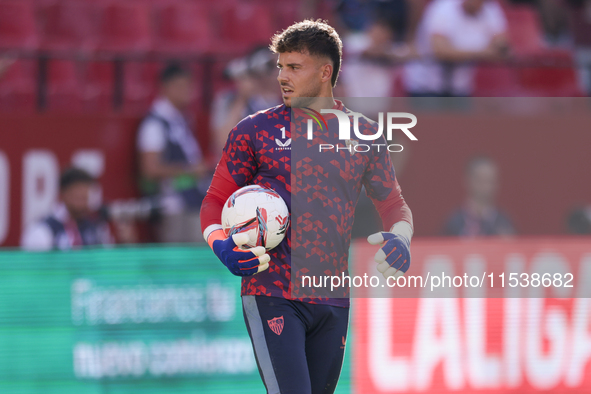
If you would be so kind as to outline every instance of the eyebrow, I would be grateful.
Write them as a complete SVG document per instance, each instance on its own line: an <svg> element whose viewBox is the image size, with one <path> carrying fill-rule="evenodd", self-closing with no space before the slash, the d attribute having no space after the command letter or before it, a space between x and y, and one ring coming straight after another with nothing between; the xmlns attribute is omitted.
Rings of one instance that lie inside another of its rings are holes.
<svg viewBox="0 0 591 394"><path fill-rule="evenodd" d="M297 63L289 63L285 66L289 67L300 66L302 66L301 64ZM284 66L279 62L277 62L278 67L279 66Z"/></svg>

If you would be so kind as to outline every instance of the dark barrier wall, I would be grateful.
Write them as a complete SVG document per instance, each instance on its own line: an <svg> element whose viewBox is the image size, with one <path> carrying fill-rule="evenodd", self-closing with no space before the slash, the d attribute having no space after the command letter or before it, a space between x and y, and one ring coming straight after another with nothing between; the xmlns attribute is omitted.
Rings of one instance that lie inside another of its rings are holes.
<svg viewBox="0 0 591 394"><path fill-rule="evenodd" d="M413 211L417 236L438 234L446 217L463 199L463 171L466 160L477 154L488 154L499 163L501 174L500 206L513 218L519 233L534 235L565 233L565 216L573 205L591 201L591 156L588 151L591 144L591 133L587 133L591 117L566 111L563 115L555 108L551 111L537 111L522 116L518 110L512 114L470 113L417 113L418 124L413 130L419 141L404 142L409 152L409 159L399 177L403 192ZM136 195L135 131L140 119L120 116L89 116L69 117L46 115L23 116L0 116L0 246L13 246L18 244L23 223L47 212L57 192L55 185L60 168L74 161L86 163L101 173L104 199L127 198Z"/></svg>

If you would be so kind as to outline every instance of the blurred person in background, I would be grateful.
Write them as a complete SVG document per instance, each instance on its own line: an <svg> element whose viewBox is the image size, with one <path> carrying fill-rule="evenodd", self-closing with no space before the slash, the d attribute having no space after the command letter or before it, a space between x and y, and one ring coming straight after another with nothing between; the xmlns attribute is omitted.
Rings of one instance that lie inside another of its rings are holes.
<svg viewBox="0 0 591 394"><path fill-rule="evenodd" d="M564 0L508 0L509 5L525 6L530 7L537 12L545 42L549 46L568 46L571 40L568 22L567 8Z"/></svg>
<svg viewBox="0 0 591 394"><path fill-rule="evenodd" d="M573 209L569 212L566 218L567 229L570 234L585 235L591 234L591 205L584 206L580 206Z"/></svg>
<svg viewBox="0 0 591 394"><path fill-rule="evenodd" d="M515 233L512 223L508 217L496 207L496 199L499 181L498 169L496 164L488 157L481 156L474 158L468 162L465 173L465 183L467 195L464 205L451 215L444 229L444 235L466 237L489 236L509 236Z"/></svg>
<svg viewBox="0 0 591 394"><path fill-rule="evenodd" d="M139 153L139 164L142 192L148 196L156 196L161 207L159 220L155 224L156 236L159 242L171 242L175 243L203 241L200 226L199 210L208 185L209 170L204 160L201 149L189 125L184 113L187 111L195 96L194 82L191 73L186 69L177 64L169 64L160 74L160 95L154 102L149 112L140 125L137 136L137 149Z"/></svg>
<svg viewBox="0 0 591 394"><path fill-rule="evenodd" d="M412 20L413 11L416 5L423 0L339 0L336 5L335 11L343 28L350 32L357 32L366 31L379 19L389 27L392 31L394 41L401 42L407 39L412 28L411 24Z"/></svg>
<svg viewBox="0 0 591 394"><path fill-rule="evenodd" d="M470 96L473 89L474 62L500 61L508 57L509 51L506 29L507 22L500 6L495 0L445 0L431 2L426 8L416 34L415 43L417 53L420 59L410 62L405 66L403 82L409 95L417 97L433 97Z"/></svg>
<svg viewBox="0 0 591 394"><path fill-rule="evenodd" d="M64 170L60 177L59 185L60 195L59 202L55 207L50 215L28 226L23 233L21 239L21 247L26 250L35 251L68 250L85 246L108 245L114 243L114 238L111 233L108 222L101 218L98 213L99 197L100 193L98 182L88 173L84 170L72 167ZM129 232L129 227L121 225L121 229L126 238L119 240L124 243L134 242L133 232Z"/></svg>
<svg viewBox="0 0 591 394"><path fill-rule="evenodd" d="M342 79L346 97L392 97L396 72L395 65L412 58L414 53L407 44L395 41L395 32L389 20L379 17L362 32L349 34L344 40L344 59ZM366 112L362 107L361 112Z"/></svg>
<svg viewBox="0 0 591 394"><path fill-rule="evenodd" d="M212 131L215 156L219 159L228 136L229 131L243 118L258 111L280 104L281 100L276 88L275 58L267 47L256 47L249 55L231 61L224 72L224 76L234 82L234 89L222 91L215 96L209 125Z"/></svg>
<svg viewBox="0 0 591 394"><path fill-rule="evenodd" d="M591 96L591 0L566 0L571 31L572 31L575 59L578 69L579 84L581 89L587 96Z"/></svg>

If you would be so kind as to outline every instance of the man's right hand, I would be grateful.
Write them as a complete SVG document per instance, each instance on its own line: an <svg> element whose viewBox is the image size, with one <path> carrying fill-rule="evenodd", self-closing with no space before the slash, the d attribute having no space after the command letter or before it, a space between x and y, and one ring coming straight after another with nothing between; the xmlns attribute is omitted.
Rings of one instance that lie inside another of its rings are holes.
<svg viewBox="0 0 591 394"><path fill-rule="evenodd" d="M241 249L240 247L248 242L249 238L247 234L243 233L239 233L225 239L217 239L213 241L211 245L213 250L216 255L229 270L233 274L237 276L250 276L266 270L269 266L270 257L263 246L260 246L248 249Z"/></svg>

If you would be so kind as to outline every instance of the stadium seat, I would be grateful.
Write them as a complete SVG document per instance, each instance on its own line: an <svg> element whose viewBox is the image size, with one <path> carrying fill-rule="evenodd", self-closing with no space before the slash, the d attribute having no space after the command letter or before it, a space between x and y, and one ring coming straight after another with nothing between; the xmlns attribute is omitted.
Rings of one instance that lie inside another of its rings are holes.
<svg viewBox="0 0 591 394"><path fill-rule="evenodd" d="M512 51L518 55L533 53L543 50L545 46L543 41L542 30L538 15L532 7L525 5L504 5L504 10L507 20L507 26L509 39Z"/></svg>
<svg viewBox="0 0 591 394"><path fill-rule="evenodd" d="M83 65L82 70L83 91L82 92L83 110L90 112L107 112L113 110L114 78L114 67L113 62L88 62Z"/></svg>
<svg viewBox="0 0 591 394"><path fill-rule="evenodd" d="M576 71L571 52L563 50L548 50L548 51L533 55L527 58L527 66L518 68L518 82L520 86L528 92L530 96L559 97L577 97L582 96L577 79Z"/></svg>
<svg viewBox="0 0 591 394"><path fill-rule="evenodd" d="M476 66L474 81L474 86L473 97L510 97L519 96L521 90L517 83L517 71L515 67L505 65L487 64Z"/></svg>
<svg viewBox="0 0 591 394"><path fill-rule="evenodd" d="M105 4L99 12L100 15L98 25L98 41L97 50L101 51L112 52L136 53L149 51L151 47L150 29L151 25L149 3L134 1L127 1L125 2L109 2Z"/></svg>
<svg viewBox="0 0 591 394"><path fill-rule="evenodd" d="M90 50L92 45L92 29L94 21L92 17L93 9L84 2L76 1L59 1L38 5L36 10L37 16L37 23L39 28L42 48L54 51L69 50Z"/></svg>
<svg viewBox="0 0 591 394"><path fill-rule="evenodd" d="M270 36L275 32L272 23L271 12L270 8L263 4L254 2L223 2L214 9L216 20L221 20L215 35L218 39L216 47L217 52L234 54L250 50L253 46L263 44L268 44Z"/></svg>
<svg viewBox="0 0 591 394"><path fill-rule="evenodd" d="M31 112L35 111L36 105L37 68L37 61L26 59L19 59L9 67L5 73L0 78L0 111L15 112Z"/></svg>
<svg viewBox="0 0 591 394"><path fill-rule="evenodd" d="M269 1L268 6L272 8L273 16L272 20L274 24L273 27L273 31L279 31L284 29L300 19L300 10L301 6L300 2L294 1ZM322 8L323 4L318 7Z"/></svg>
<svg viewBox="0 0 591 394"><path fill-rule="evenodd" d="M127 62L124 67L123 107L123 111L130 114L143 115L149 108L152 101L157 94L158 80L158 76L162 66L159 62Z"/></svg>
<svg viewBox="0 0 591 394"><path fill-rule="evenodd" d="M81 111L82 107L81 99L82 85L79 73L79 66L77 62L69 60L63 60L53 59L48 62L47 79L47 108L52 111L63 112Z"/></svg>
<svg viewBox="0 0 591 394"><path fill-rule="evenodd" d="M177 2L172 3L168 2L166 4L156 5L154 10L155 24L155 47L158 52L165 53L203 53L207 51L210 46L210 37L211 28L208 7L203 3Z"/></svg>
<svg viewBox="0 0 591 394"><path fill-rule="evenodd" d="M35 23L34 10L31 2L25 0L9 1L4 0L0 2L0 49L34 50L38 48L38 38Z"/></svg>

